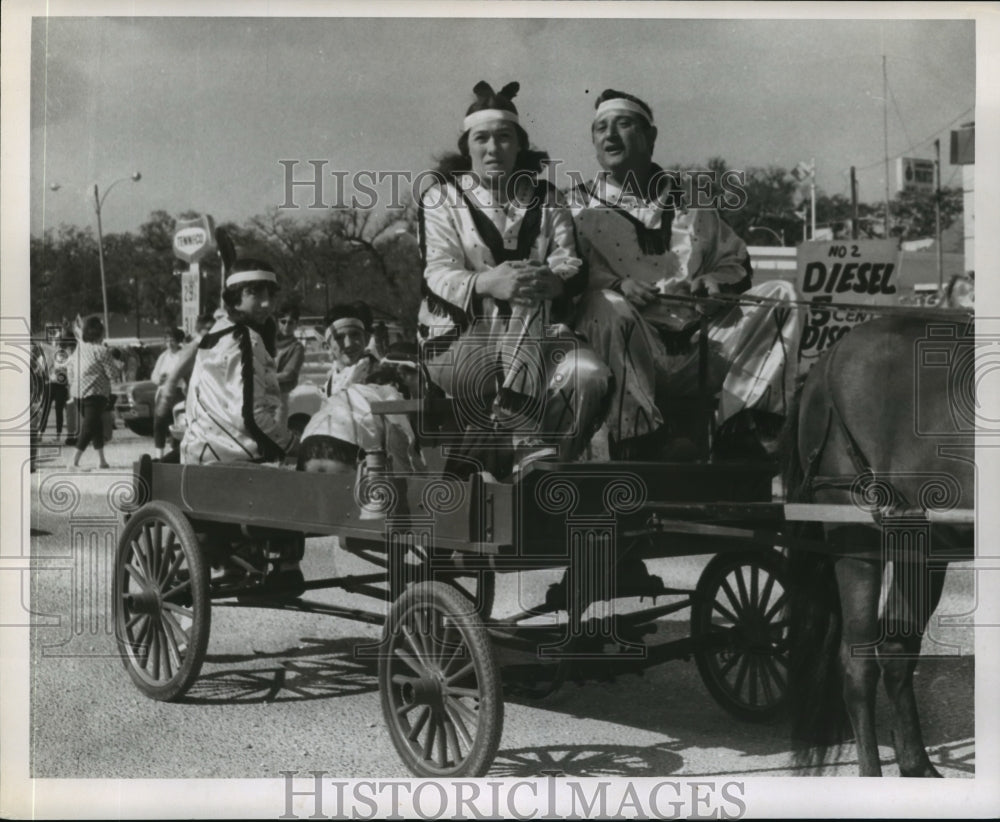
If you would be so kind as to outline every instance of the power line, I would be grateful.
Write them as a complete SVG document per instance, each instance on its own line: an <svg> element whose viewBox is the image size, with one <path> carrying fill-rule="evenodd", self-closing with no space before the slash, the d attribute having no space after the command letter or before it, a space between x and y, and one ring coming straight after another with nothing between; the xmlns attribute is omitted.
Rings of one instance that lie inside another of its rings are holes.
<svg viewBox="0 0 1000 822"><path fill-rule="evenodd" d="M926 138L908 147L910 148L892 155L891 160L905 155L905 151L912 151L928 143L932 142L935 137L953 125L960 120L966 117L975 110L974 106L967 109L958 115L941 127L933 132ZM862 171L870 169L882 164L885 160L881 159L864 165L855 165L856 171Z"/></svg>

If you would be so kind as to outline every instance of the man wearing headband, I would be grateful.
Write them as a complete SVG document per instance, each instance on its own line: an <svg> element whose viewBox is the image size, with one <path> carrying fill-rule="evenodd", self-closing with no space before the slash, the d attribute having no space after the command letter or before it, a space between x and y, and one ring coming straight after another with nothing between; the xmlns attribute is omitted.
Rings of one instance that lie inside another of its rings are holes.
<svg viewBox="0 0 1000 822"><path fill-rule="evenodd" d="M609 89L600 94L591 128L593 142L602 172L590 183L574 191L573 209L581 250L589 265L588 289L575 327L612 368L617 385L607 423L613 456L624 459L670 453L658 398L693 396L698 392L697 312L710 312L708 376L711 390L720 393L715 450L717 456L762 456L760 439L776 435L793 392L801 321L797 311L762 305L692 304L661 299L661 295L704 296L744 293L776 300L795 300L795 288L782 280L751 287L752 269L745 244L720 217L716 208L685 208L678 175L670 176L652 160L657 131L650 106L633 95Z"/></svg>
<svg viewBox="0 0 1000 822"><path fill-rule="evenodd" d="M368 349L371 337L372 323L371 309L363 302L359 301L352 304L337 304L326 314L327 328L325 337L331 353L332 366L326 386L326 394L329 396L350 384L362 383L377 363L377 359Z"/></svg>
<svg viewBox="0 0 1000 822"><path fill-rule="evenodd" d="M276 275L269 264L254 259L242 259L229 263L222 297L226 312L200 341L189 385L186 404L187 426L181 446L181 462L195 464L241 462L280 462L293 445L296 437L285 426L281 409L281 397L274 357L273 303L277 287Z"/></svg>

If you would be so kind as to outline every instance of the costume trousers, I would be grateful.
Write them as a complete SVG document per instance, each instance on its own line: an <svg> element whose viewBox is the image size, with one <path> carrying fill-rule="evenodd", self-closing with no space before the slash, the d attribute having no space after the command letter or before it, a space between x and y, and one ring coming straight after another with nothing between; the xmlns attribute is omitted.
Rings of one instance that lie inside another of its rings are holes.
<svg viewBox="0 0 1000 822"><path fill-rule="evenodd" d="M698 336L680 353L669 353L656 328L644 319L640 311L618 293L606 290L590 292L583 300L574 327L609 366L616 382L608 416L609 437L619 442L657 430L664 422L656 400L667 403L671 397L690 397L698 394L699 351ZM787 306L742 303L711 318L708 330L708 390L720 396L716 421L720 425L743 409L755 409L784 416L795 389L799 346L803 321L802 312L791 303L797 296L793 285L777 279L751 287L745 295L789 302Z"/></svg>

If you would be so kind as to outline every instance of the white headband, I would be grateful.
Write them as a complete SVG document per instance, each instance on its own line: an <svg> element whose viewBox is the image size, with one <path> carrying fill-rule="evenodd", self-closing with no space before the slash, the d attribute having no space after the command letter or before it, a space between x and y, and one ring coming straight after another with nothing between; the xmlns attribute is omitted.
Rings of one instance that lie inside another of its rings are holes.
<svg viewBox="0 0 1000 822"><path fill-rule="evenodd" d="M463 123L463 132L469 130L475 126L487 121L498 120L503 120L512 122L518 125L519 119L517 113L502 109L484 109L470 114L465 117Z"/></svg>
<svg viewBox="0 0 1000 822"><path fill-rule="evenodd" d="M277 285L276 275L272 272L261 270L253 270L249 271L242 271L231 274L226 278L226 288L249 282L268 282Z"/></svg>
<svg viewBox="0 0 1000 822"><path fill-rule="evenodd" d="M343 317L334 320L331 326L334 332L344 332L351 328L357 328L363 331L366 329L364 323L360 318L350 317Z"/></svg>
<svg viewBox="0 0 1000 822"><path fill-rule="evenodd" d="M604 101L600 104L595 113L594 119L595 121L610 111L626 111L637 114L645 120L651 125L653 124L653 119L651 115L636 102L623 98L613 98Z"/></svg>

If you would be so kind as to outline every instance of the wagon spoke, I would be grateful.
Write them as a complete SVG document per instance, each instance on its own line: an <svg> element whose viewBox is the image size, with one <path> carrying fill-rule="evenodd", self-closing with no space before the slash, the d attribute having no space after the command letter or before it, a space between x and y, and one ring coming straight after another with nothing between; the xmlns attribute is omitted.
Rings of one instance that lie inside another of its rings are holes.
<svg viewBox="0 0 1000 822"><path fill-rule="evenodd" d="M190 589L191 585L190 579L188 579L183 581L163 594L163 599L166 600L172 599L182 592ZM164 602L164 606L168 603Z"/></svg>
<svg viewBox="0 0 1000 822"><path fill-rule="evenodd" d="M136 549L134 553L138 559L144 579L151 580L155 577L150 569L150 560L149 556L150 552L148 537L148 528L144 525L133 544Z"/></svg>
<svg viewBox="0 0 1000 822"><path fill-rule="evenodd" d="M725 592L734 611L742 618L743 608L738 596L733 590L728 580L723 579L719 587ZM734 621L738 622L740 620L734 617Z"/></svg>
<svg viewBox="0 0 1000 822"><path fill-rule="evenodd" d="M463 644L460 639L451 655L447 661L442 667L443 672L447 675L451 672L453 665L466 657L464 642Z"/></svg>
<svg viewBox="0 0 1000 822"><path fill-rule="evenodd" d="M467 674L474 670L474 662L470 661L457 672L447 677L446 682L449 686L453 682L459 680Z"/></svg>
<svg viewBox="0 0 1000 822"><path fill-rule="evenodd" d="M151 628L152 634L149 645L148 662L152 666L151 673L154 679L159 679L159 664L160 660L159 651L159 633L151 619Z"/></svg>
<svg viewBox="0 0 1000 822"><path fill-rule="evenodd" d="M179 616L193 620L194 618L194 613L191 609L183 607L175 603L167 601L162 602L162 608L167 611L170 611L179 615Z"/></svg>
<svg viewBox="0 0 1000 822"><path fill-rule="evenodd" d="M184 563L186 558L182 551L175 551L172 544L170 548L172 559L167 570L162 579L162 583L165 584L176 576L181 567ZM173 541L173 532L171 532L171 544Z"/></svg>
<svg viewBox="0 0 1000 822"><path fill-rule="evenodd" d="M131 636L133 626L141 619L147 615L143 614L133 614L128 618L128 622L125 623L125 633L127 636Z"/></svg>
<svg viewBox="0 0 1000 822"><path fill-rule="evenodd" d="M742 568L737 568L734 573L739 591L740 602L743 607L740 609L742 614L753 608L753 602L747 590L746 582Z"/></svg>
<svg viewBox="0 0 1000 822"><path fill-rule="evenodd" d="M779 669L774 658L768 656L763 658L763 662L775 683L778 687L780 691L784 691L786 687L786 681L784 676Z"/></svg>
<svg viewBox="0 0 1000 822"><path fill-rule="evenodd" d="M473 740L470 734L457 710L450 700L445 699L444 704L445 709L455 728L461 737L467 748L471 748L473 744Z"/></svg>
<svg viewBox="0 0 1000 822"><path fill-rule="evenodd" d="M430 707L426 705L422 705L422 712L408 733L408 739L412 742L416 742L419 735L431 713Z"/></svg>
<svg viewBox="0 0 1000 822"><path fill-rule="evenodd" d="M750 569L750 597L749 602L752 607L757 608L759 603L759 578L760 568L756 565L752 565Z"/></svg>
<svg viewBox="0 0 1000 822"><path fill-rule="evenodd" d="M423 645L418 636L409 626L403 626L401 631L406 642L416 659L425 667L427 663L426 656L426 650Z"/></svg>
<svg viewBox="0 0 1000 822"><path fill-rule="evenodd" d="M775 576L769 573L759 599L759 607L762 612L767 606L771 596L775 581Z"/></svg>
<svg viewBox="0 0 1000 822"><path fill-rule="evenodd" d="M740 653L739 660L739 666L733 689L736 694L740 694L749 668L749 660L746 655Z"/></svg>
<svg viewBox="0 0 1000 822"><path fill-rule="evenodd" d="M437 735L439 763L442 767L446 766L448 762L447 738L443 718L439 712L435 712L435 720L437 727Z"/></svg>
<svg viewBox="0 0 1000 822"><path fill-rule="evenodd" d="M171 633L171 640L178 653L178 659L180 656L181 650L177 644L175 639L180 639L186 648L190 641L189 633L181 626L174 617L169 610L165 609L160 612L165 625Z"/></svg>
<svg viewBox="0 0 1000 822"><path fill-rule="evenodd" d="M153 532L150 538L150 546L152 552L150 558L150 566L155 578L158 578L161 570L160 562L162 558L160 549L163 541L163 522L157 519L153 524Z"/></svg>
<svg viewBox="0 0 1000 822"><path fill-rule="evenodd" d="M446 695L444 699L446 705L451 705L462 715L466 717L471 723L478 724L478 718L476 712L474 711L458 699L450 695Z"/></svg>
<svg viewBox="0 0 1000 822"><path fill-rule="evenodd" d="M147 614L135 614L126 626L126 630L129 642L134 647L141 647L145 636L149 629L149 618ZM138 628L134 635L128 630L133 624L137 625L140 620L145 620L142 626Z"/></svg>
<svg viewBox="0 0 1000 822"><path fill-rule="evenodd" d="M440 625L437 613L425 614L424 622L426 630L424 636L425 646L427 649L429 661L438 665L443 652L441 643L438 637L438 632Z"/></svg>
<svg viewBox="0 0 1000 822"><path fill-rule="evenodd" d="M759 670L756 658L753 656L748 656L747 661L748 661L749 697L750 704L757 704L758 700L757 696L758 692Z"/></svg>
<svg viewBox="0 0 1000 822"><path fill-rule="evenodd" d="M173 574L177 572L177 556L179 553L183 560L184 553L177 550L177 534L174 533L174 528L167 529L167 537L163 545L163 551L164 561L163 566L160 570L160 584L165 583Z"/></svg>
<svg viewBox="0 0 1000 822"><path fill-rule="evenodd" d="M177 649L173 637L163 623L161 618L160 624L161 644L160 642L161 658L161 668L165 678L170 678L175 670L171 663L171 651ZM179 660L179 652L177 652L177 657Z"/></svg>
<svg viewBox="0 0 1000 822"><path fill-rule="evenodd" d="M713 602L713 609L716 610L724 616L734 624L739 622L737 616L730 611L717 600Z"/></svg>
<svg viewBox="0 0 1000 822"><path fill-rule="evenodd" d="M720 674L720 678L724 678L741 659L743 654L736 653L732 653L724 664L720 668L719 672Z"/></svg>
<svg viewBox="0 0 1000 822"><path fill-rule="evenodd" d="M459 697L464 697L476 699L480 699L481 693L477 689L463 688L446 685L444 693Z"/></svg>
<svg viewBox="0 0 1000 822"><path fill-rule="evenodd" d="M769 684L773 683L777 691L778 698L784 690L784 683L776 667L769 658L763 657L760 661L762 673L766 684L765 688L768 701L772 703L776 699L774 691L773 692Z"/></svg>
<svg viewBox="0 0 1000 822"><path fill-rule="evenodd" d="M431 712L431 720L428 726L428 731L424 741L423 756L424 760L430 760L437 729L437 717Z"/></svg>
<svg viewBox="0 0 1000 822"><path fill-rule="evenodd" d="M399 647L394 648L394 654L420 677L424 677L425 671L413 657Z"/></svg>
<svg viewBox="0 0 1000 822"><path fill-rule="evenodd" d="M787 597L787 591L783 591L776 601L764 615L764 620L770 620L779 610L785 604Z"/></svg>
<svg viewBox="0 0 1000 822"><path fill-rule="evenodd" d="M462 758L462 751L456 731L456 727L452 720L451 714L446 712L446 716L442 718L442 722L445 729L448 747L454 751L454 761L460 761Z"/></svg>
<svg viewBox="0 0 1000 822"><path fill-rule="evenodd" d="M149 586L146 578L142 571L130 563L126 563L125 567L131 577L144 588Z"/></svg>

